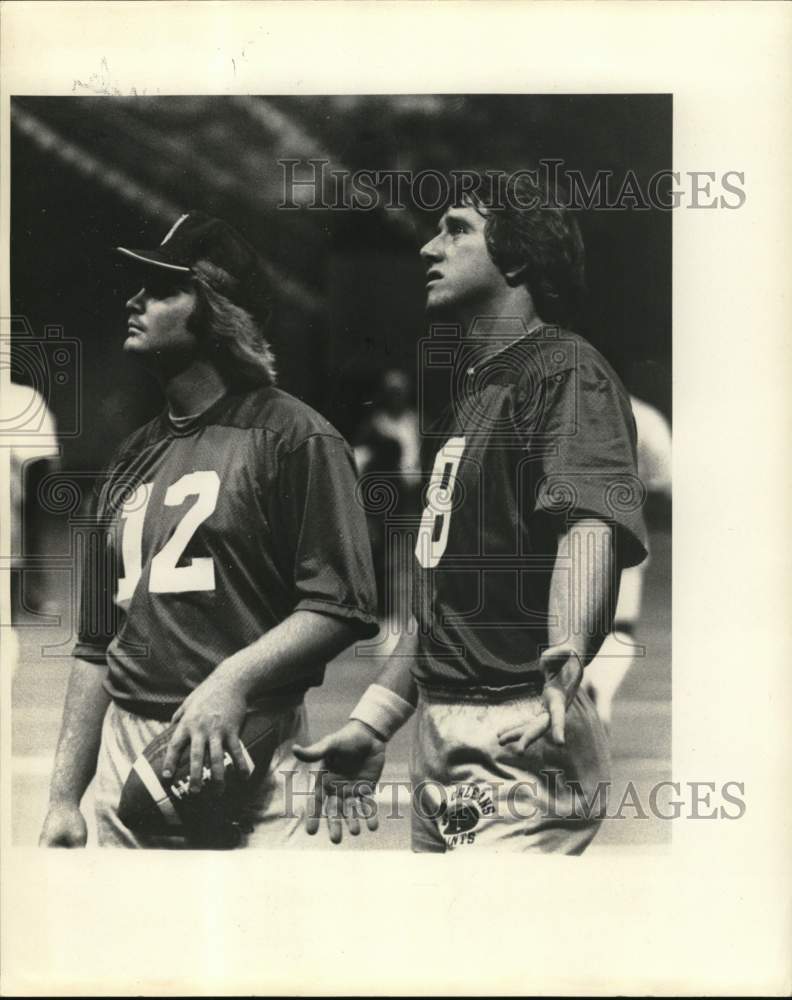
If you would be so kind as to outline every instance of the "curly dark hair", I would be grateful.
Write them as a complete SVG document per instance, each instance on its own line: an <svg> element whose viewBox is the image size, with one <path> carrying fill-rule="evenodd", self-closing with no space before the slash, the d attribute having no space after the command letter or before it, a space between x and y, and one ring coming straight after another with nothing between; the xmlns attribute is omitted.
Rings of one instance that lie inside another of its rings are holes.
<svg viewBox="0 0 792 1000"><path fill-rule="evenodd" d="M486 219L485 238L490 256L502 273L516 271L513 284L524 284L531 293L537 313L545 322L566 325L579 314L585 294L585 249L575 213L568 208L564 193L543 170L522 170L506 175L506 184L496 183L497 172L475 172L480 182L462 201L475 207Z"/></svg>

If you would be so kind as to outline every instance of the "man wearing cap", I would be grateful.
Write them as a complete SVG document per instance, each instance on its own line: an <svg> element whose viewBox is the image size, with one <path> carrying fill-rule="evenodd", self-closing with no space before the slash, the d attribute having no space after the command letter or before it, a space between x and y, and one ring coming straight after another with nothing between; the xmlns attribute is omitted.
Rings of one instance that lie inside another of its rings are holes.
<svg viewBox="0 0 792 1000"><path fill-rule="evenodd" d="M307 734L303 698L307 688L321 684L326 663L357 638L376 634L376 598L365 520L354 500L355 474L350 449L338 432L311 408L276 388L272 353L264 335L270 299L266 270L253 247L226 223L194 211L180 218L156 250L118 249L143 285L128 302L128 333L123 350L140 358L159 377L167 403L166 411L124 441L97 493L96 527L107 546L107 557L85 562L80 627L41 842L48 846L84 846L87 827L78 805L94 776L98 843L111 846L194 846L180 838L150 844L123 824L116 809L131 765L146 746L175 721L162 772L174 772L181 753L190 752L190 791L200 790L208 765L213 782L222 783L226 753L244 773L247 767L238 734L248 712L268 713L280 735L268 769L259 767L247 783L241 843L249 846L286 844L301 836L300 823L284 806L284 773L300 769L289 748Z"/></svg>

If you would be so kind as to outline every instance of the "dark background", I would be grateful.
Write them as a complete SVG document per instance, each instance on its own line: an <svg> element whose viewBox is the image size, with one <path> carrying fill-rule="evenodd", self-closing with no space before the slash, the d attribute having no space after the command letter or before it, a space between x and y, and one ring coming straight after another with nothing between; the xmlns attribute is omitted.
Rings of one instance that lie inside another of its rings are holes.
<svg viewBox="0 0 792 1000"><path fill-rule="evenodd" d="M124 300L136 290L113 261L111 246L156 246L181 212L197 207L230 220L256 244L272 266L281 299L270 336L278 359L281 386L321 410L347 435L353 434L383 370L397 366L415 374L418 342L427 330L423 312L423 268L416 253L434 229L438 216L413 205L402 211L277 209L283 198L281 158L326 158L330 169L414 170L490 165L513 170L539 158L557 158L592 180L597 170L612 170L618 179L633 170L644 190L650 176L672 164L672 101L670 95L421 96L265 97L13 98L12 105L11 210L11 286L13 314L26 317L35 337L43 337L46 325L63 326L63 337L80 342L80 370L49 389L50 404L64 432L83 430L63 440L65 468L98 467L126 434L157 412L162 398L152 378L120 352L125 334ZM671 416L671 211L585 210L580 219L586 245L589 295L585 316L577 328L604 352L630 389ZM25 350L15 349L15 376L26 382ZM76 384L81 387L81 420L74 418Z"/></svg>

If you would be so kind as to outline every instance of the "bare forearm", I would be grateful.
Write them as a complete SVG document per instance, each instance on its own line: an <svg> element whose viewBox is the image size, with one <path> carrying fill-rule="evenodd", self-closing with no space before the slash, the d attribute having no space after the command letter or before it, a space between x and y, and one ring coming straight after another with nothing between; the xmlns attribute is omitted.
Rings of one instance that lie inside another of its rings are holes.
<svg viewBox="0 0 792 1000"><path fill-rule="evenodd" d="M416 706L418 699L418 689L413 676L412 670L418 650L418 640L417 629L415 627L402 632L397 644L376 681L378 685L388 688L404 700Z"/></svg>
<svg viewBox="0 0 792 1000"><path fill-rule="evenodd" d="M550 585L548 638L550 646L569 645L577 652L584 666L594 657L612 626L618 587L614 575L613 542L612 529L604 522L594 519L586 519L573 524L559 540L558 554Z"/></svg>
<svg viewBox="0 0 792 1000"><path fill-rule="evenodd" d="M106 666L77 659L72 667L65 701L62 726L57 748L50 790L50 802L78 805L95 772L100 741L102 724L110 699L103 686L107 671Z"/></svg>
<svg viewBox="0 0 792 1000"><path fill-rule="evenodd" d="M417 631L405 630L385 666L374 684L370 685L350 715L352 724L362 724L380 741L387 742L412 715L418 703L418 689L413 677L411 668L415 661L418 647Z"/></svg>
<svg viewBox="0 0 792 1000"><path fill-rule="evenodd" d="M356 635L353 626L340 619L309 611L297 611L257 640L221 663L215 672L227 675L242 686L249 698L260 696L311 675L318 666L326 663L355 641Z"/></svg>

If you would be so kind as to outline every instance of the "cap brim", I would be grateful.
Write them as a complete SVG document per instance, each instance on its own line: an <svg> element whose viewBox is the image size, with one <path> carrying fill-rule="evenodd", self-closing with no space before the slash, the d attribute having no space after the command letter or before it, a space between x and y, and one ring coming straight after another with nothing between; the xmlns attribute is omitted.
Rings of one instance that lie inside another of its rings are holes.
<svg viewBox="0 0 792 1000"><path fill-rule="evenodd" d="M115 247L116 251L138 265L156 268L173 273L191 274L191 269L187 266L176 264L166 259L161 250L146 250Z"/></svg>

